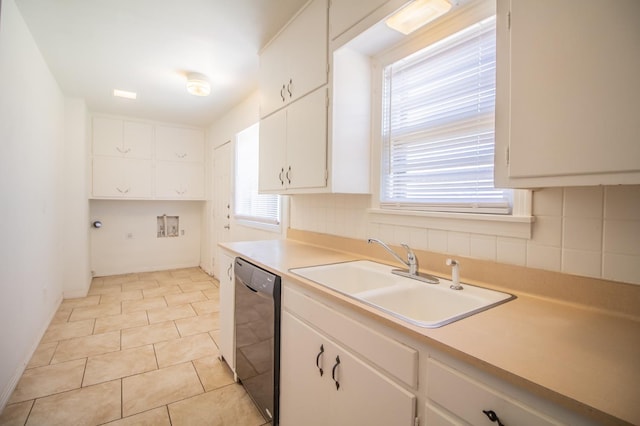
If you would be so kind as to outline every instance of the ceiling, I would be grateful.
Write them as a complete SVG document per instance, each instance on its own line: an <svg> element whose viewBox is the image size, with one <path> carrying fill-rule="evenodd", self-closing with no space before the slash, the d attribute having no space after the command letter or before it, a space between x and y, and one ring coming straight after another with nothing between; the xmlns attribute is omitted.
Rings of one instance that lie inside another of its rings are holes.
<svg viewBox="0 0 640 426"><path fill-rule="evenodd" d="M85 98L90 111L206 127L253 92L258 86L258 52L307 0L28 0L15 0L50 69L66 96ZM189 71L207 75L212 84L211 96L197 97L186 92L186 75ZM137 92L136 101L113 97L114 88Z"/></svg>

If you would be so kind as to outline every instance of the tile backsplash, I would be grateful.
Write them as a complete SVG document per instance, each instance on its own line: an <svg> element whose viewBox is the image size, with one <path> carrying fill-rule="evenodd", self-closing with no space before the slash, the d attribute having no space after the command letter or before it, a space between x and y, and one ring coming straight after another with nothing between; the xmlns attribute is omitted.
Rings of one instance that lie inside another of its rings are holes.
<svg viewBox="0 0 640 426"><path fill-rule="evenodd" d="M296 195L291 197L290 228L360 239L374 236L392 244L406 242L413 248L504 263L630 283L640 284L640 185L626 186L574 187L541 189L533 192L533 214L535 218L531 239L511 238L493 235L374 223L369 217L367 210L371 203L371 196L365 195L324 194L320 195Z"/></svg>

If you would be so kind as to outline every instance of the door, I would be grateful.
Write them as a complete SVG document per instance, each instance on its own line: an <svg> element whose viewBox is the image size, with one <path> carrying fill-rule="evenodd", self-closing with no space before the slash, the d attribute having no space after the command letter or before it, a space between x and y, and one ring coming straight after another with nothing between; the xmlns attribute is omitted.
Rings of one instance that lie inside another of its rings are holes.
<svg viewBox="0 0 640 426"><path fill-rule="evenodd" d="M219 243L230 241L231 237L231 196L232 150L232 143L229 141L224 144L214 149L213 170L213 180L212 184L213 190L213 234L212 251L214 258L214 274L216 274L218 279L222 279L220 267L220 263L216 258L218 254L217 248Z"/></svg>

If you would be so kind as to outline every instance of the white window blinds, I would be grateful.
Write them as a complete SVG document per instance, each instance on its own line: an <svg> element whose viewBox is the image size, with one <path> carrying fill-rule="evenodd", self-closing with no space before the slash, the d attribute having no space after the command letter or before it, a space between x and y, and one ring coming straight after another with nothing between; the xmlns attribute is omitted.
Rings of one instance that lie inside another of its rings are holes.
<svg viewBox="0 0 640 426"><path fill-rule="evenodd" d="M383 110L383 149L381 175L381 208L405 208L417 210L454 211L488 213L509 213L511 191L493 188L496 39L494 16L454 34L386 67L384 71Z"/></svg>
<svg viewBox="0 0 640 426"><path fill-rule="evenodd" d="M235 219L276 225L280 223L280 196L271 194L258 194L258 161L259 125L258 123L237 134L236 139L235 195Z"/></svg>

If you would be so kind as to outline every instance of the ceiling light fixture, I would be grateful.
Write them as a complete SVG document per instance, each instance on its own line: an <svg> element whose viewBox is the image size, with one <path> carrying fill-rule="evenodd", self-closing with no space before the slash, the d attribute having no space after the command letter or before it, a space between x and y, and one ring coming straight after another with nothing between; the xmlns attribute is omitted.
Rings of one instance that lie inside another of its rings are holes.
<svg viewBox="0 0 640 426"><path fill-rule="evenodd" d="M453 5L446 0L415 0L388 18L385 22L387 26L406 35L411 33L421 27L434 20L449 11Z"/></svg>
<svg viewBox="0 0 640 426"><path fill-rule="evenodd" d="M198 96L207 96L210 94L211 88L209 81L207 77L201 74L197 73L188 73L187 76L187 91L193 95Z"/></svg>
<svg viewBox="0 0 640 426"><path fill-rule="evenodd" d="M122 90L114 89L113 94L116 97L120 97L128 99L133 99L134 101L137 97L137 95L135 92L131 92Z"/></svg>

